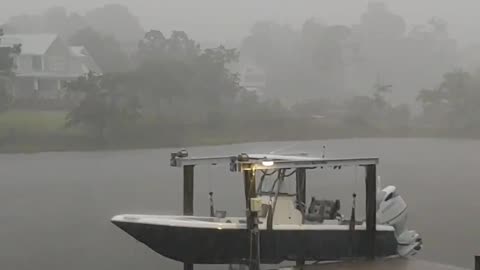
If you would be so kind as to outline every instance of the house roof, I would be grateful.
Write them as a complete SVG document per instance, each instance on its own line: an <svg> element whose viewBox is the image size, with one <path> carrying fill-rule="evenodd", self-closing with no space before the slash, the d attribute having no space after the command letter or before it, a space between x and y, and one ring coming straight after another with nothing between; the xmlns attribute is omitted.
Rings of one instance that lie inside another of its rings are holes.
<svg viewBox="0 0 480 270"><path fill-rule="evenodd" d="M58 35L54 34L13 34L11 35L5 35L1 37L0 46L4 47L7 46L11 46L17 44L22 44L22 54L35 55L41 55L45 54L55 40L57 39Z"/></svg>
<svg viewBox="0 0 480 270"><path fill-rule="evenodd" d="M80 66L81 70L83 73L87 73L90 71L100 74L102 73L101 70L84 46L70 46L69 48L72 55L72 56L77 58L80 62Z"/></svg>
<svg viewBox="0 0 480 270"><path fill-rule="evenodd" d="M79 57L83 57L88 56L88 54L84 46L71 46L69 47L73 56Z"/></svg>

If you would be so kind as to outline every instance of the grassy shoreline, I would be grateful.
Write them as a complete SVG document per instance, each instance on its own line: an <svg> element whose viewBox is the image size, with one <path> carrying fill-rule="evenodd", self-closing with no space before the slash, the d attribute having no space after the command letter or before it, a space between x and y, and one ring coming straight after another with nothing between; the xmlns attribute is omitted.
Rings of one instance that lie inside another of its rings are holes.
<svg viewBox="0 0 480 270"><path fill-rule="evenodd" d="M210 138L201 138L194 142L178 143L153 144L149 145L144 144L140 145L114 145L100 146L92 144L66 144L62 145L58 144L51 145L30 143L0 146L0 154L30 154L48 152L85 152L108 151L138 150L147 149L176 148L202 146L209 146L222 145L237 144L253 142L270 142L275 141L279 142L300 141L328 140L333 139L359 139L376 138L380 139L389 138L413 138L457 140L476 140L480 139L476 137L435 136L334 136L330 137L317 137L298 139L299 138L283 139L277 139L273 138L268 140L248 139L240 139L220 138L213 140Z"/></svg>
<svg viewBox="0 0 480 270"><path fill-rule="evenodd" d="M408 129L393 131L366 130L353 132L347 128L335 127L316 126L311 123L300 123L293 126L277 126L265 128L266 125L246 128L237 126L224 127L215 129L202 127L189 127L188 131L181 131L186 128L181 126L174 129L164 128L152 129L151 125L138 126L132 129L123 139L113 140L106 144L100 144L81 129L68 129L64 126L66 112L58 111L25 111L13 110L0 114L0 153L29 153L79 151L103 151L145 149L172 147L181 147L207 145L215 145L269 141L303 141L329 139L369 138L432 138L455 139L480 139L478 135L471 133L467 136L460 133L446 130Z"/></svg>

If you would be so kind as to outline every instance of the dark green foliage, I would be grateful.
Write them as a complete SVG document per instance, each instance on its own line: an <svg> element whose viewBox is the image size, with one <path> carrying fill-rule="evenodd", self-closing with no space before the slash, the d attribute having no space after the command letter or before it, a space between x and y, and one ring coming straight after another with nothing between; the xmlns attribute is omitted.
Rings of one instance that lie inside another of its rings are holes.
<svg viewBox="0 0 480 270"><path fill-rule="evenodd" d="M374 92L372 96L357 96L350 99L345 106L346 112L344 118L345 123L350 129L362 132L369 131L371 135L373 131L381 134L385 132L403 132L408 131L411 119L410 109L407 105L401 104L403 105L394 106L387 101L385 95L391 92L391 85L381 84L377 82L374 86Z"/></svg>
<svg viewBox="0 0 480 270"><path fill-rule="evenodd" d="M169 59L173 59L181 61L191 61L201 52L200 47L194 40L190 39L186 33L182 31L173 31L168 39L163 34L163 33L157 30L151 30L145 34L144 39L139 42L138 47L138 61L141 63L147 61Z"/></svg>
<svg viewBox="0 0 480 270"><path fill-rule="evenodd" d="M282 106L258 102L255 96L250 96L240 87L238 76L227 69L227 65L238 60L238 52L234 49L228 49L223 46L203 50L183 32L174 31L168 39L159 30L147 33L144 40L140 42L137 58L137 67L122 73L108 73L104 75L90 74L68 84L67 88L70 93L81 93L73 96L79 98L80 102L67 116L67 126L86 126L99 141L121 143L122 140L136 140L147 127L149 136L161 138L176 137L171 139L180 142L188 139L183 137L199 132L212 135L216 132L247 124L259 128L272 119L272 115L283 110Z"/></svg>
<svg viewBox="0 0 480 270"><path fill-rule="evenodd" d="M375 77L379 75L387 79L399 89L392 94L393 98L401 102L411 102L420 86L430 85L457 63L457 50L456 41L449 36L447 23L439 19L430 20L427 24L416 27L406 32L407 24L403 18L389 10L384 3L371 3L358 22L354 26L332 25L312 19L307 20L300 31L275 22L258 22L252 27L248 36L242 41L242 58L248 63L253 64L266 71L266 92L289 101L297 101L299 96L304 99L321 98L336 99L351 95L352 91L361 95L367 94Z"/></svg>
<svg viewBox="0 0 480 270"><path fill-rule="evenodd" d="M12 70L14 67L14 56L20 54L21 50L21 44L16 44L11 47L7 47L1 46L2 42L2 37L4 36L4 32L3 28L0 28L0 75L8 76L11 75Z"/></svg>
<svg viewBox="0 0 480 270"><path fill-rule="evenodd" d="M446 128L458 131L463 133L476 132L480 132L480 109L478 105L480 102L480 76L477 74L473 74L460 70L455 70L444 75L443 80L436 89L430 90L424 89L420 91L417 100L421 102L423 106L423 120L432 123L438 128Z"/></svg>
<svg viewBox="0 0 480 270"><path fill-rule="evenodd" d="M13 99L11 93L12 86L11 85L11 81L8 77L0 75L0 112L3 112L7 110L11 104Z"/></svg>
<svg viewBox="0 0 480 270"><path fill-rule="evenodd" d="M94 136L101 142L106 142L108 133L113 131L138 119L139 115L139 105L138 100L135 95L130 95L129 90L124 82L125 78L120 75L99 76L91 73L74 81L67 83L66 87L68 90L81 96L81 100L76 108L73 109L67 116L67 127L83 125L89 128Z"/></svg>
<svg viewBox="0 0 480 270"><path fill-rule="evenodd" d="M15 66L14 59L15 55L21 54L21 44L17 44L10 47L1 47L2 37L4 34L4 30L0 28L0 112L6 111L11 104L13 99L11 91L13 90L12 83L12 77L14 77L13 70Z"/></svg>
<svg viewBox="0 0 480 270"><path fill-rule="evenodd" d="M17 45L12 46L14 47L0 47L0 74L7 75L9 75L14 67L14 55L18 55L21 51L21 45L19 44ZM0 37L0 45L1 43L1 35Z"/></svg>
<svg viewBox="0 0 480 270"><path fill-rule="evenodd" d="M132 72L132 76L137 80L139 89L141 89L147 111L158 113L164 109L159 106L168 107L173 106L167 111L187 109L202 110L207 114L212 110L216 112L227 103L231 103L240 89L237 76L227 70L226 65L238 60L238 52L234 49L227 49L222 46L215 48L207 49L202 51L196 42L189 38L187 34L181 31L173 31L168 39L159 31L154 30L147 33L144 40L139 43L138 60L138 68ZM195 108L191 108L188 103L195 99ZM166 100L167 104L159 105ZM190 108L183 108L188 105Z"/></svg>

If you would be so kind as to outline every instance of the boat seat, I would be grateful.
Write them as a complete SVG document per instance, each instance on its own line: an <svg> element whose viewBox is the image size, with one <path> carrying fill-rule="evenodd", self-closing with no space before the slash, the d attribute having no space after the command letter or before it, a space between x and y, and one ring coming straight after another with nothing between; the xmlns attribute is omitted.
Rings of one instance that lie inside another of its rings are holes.
<svg viewBox="0 0 480 270"><path fill-rule="evenodd" d="M334 200L318 200L312 197L312 199L306 215L305 214L305 219L310 222L314 222L321 223L325 220L335 220L341 216L339 212L340 208L340 201L338 200L332 201Z"/></svg>

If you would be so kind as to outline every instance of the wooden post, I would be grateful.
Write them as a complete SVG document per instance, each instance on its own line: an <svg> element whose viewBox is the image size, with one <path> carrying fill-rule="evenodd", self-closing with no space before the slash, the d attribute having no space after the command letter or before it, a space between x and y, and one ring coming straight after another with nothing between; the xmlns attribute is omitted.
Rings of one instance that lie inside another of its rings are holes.
<svg viewBox="0 0 480 270"><path fill-rule="evenodd" d="M183 214L186 215L190 215L190 216L194 214L194 202L193 204L194 196L194 165L183 166L184 187L183 188ZM193 264L189 263L184 263L184 270L193 270Z"/></svg>
<svg viewBox="0 0 480 270"><path fill-rule="evenodd" d="M365 167L366 171L366 223L367 245L367 258L372 260L375 259L375 253L376 231L376 165L368 165Z"/></svg>
<svg viewBox="0 0 480 270"><path fill-rule="evenodd" d="M480 255L476 256L475 257L475 268L473 269L477 270L480 270Z"/></svg>

